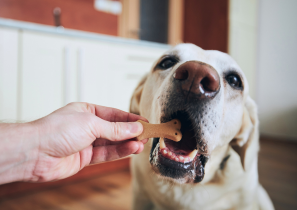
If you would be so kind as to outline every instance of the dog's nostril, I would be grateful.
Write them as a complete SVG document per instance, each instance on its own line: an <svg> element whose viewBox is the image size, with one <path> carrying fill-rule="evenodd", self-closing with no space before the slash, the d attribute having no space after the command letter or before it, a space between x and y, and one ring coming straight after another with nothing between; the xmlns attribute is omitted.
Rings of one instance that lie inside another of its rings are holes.
<svg viewBox="0 0 297 210"><path fill-rule="evenodd" d="M205 91L212 92L217 91L217 90L219 86L219 81L217 81L217 79L211 75L207 75L207 76L203 78L200 82L200 83L202 86L202 87Z"/></svg>
<svg viewBox="0 0 297 210"><path fill-rule="evenodd" d="M179 69L174 73L173 77L177 80L185 80L187 79L189 74L188 71L189 70L183 69Z"/></svg>
<svg viewBox="0 0 297 210"><path fill-rule="evenodd" d="M174 134L177 135L177 133Z"/></svg>
<svg viewBox="0 0 297 210"><path fill-rule="evenodd" d="M211 83L209 79L210 78L205 77L207 78L202 79L200 83L205 91L213 91L211 87L210 88L211 84L210 86Z"/></svg>

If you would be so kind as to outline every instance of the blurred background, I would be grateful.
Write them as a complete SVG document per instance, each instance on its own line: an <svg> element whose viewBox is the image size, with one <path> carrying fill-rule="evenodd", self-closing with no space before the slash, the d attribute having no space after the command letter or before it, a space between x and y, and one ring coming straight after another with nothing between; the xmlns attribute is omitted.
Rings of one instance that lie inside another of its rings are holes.
<svg viewBox="0 0 297 210"><path fill-rule="evenodd" d="M0 0L0 120L5 122L34 120L46 115L72 101L84 101L117 108L128 111L130 97L140 78L147 72L158 57L173 45L184 42L193 43L205 49L214 49L229 53L240 65L249 81L251 96L258 105L260 123L261 149L259 156L259 177L260 181L271 197L276 209L297 209L297 69L295 64L297 56L297 0L118 0ZM70 178L56 182L39 184L25 183L13 183L0 186L0 209L130 209L132 197L131 190L131 177L129 171L129 157L121 160L88 167Z"/></svg>

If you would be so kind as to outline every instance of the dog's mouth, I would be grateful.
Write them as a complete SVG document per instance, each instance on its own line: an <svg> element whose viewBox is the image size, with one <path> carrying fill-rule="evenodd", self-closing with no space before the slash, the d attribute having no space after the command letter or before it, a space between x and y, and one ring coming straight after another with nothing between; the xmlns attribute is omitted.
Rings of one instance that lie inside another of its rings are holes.
<svg viewBox="0 0 297 210"><path fill-rule="evenodd" d="M204 155L199 152L198 144L201 140L199 133L199 129L194 120L192 120L189 113L185 111L179 111L174 113L169 116L165 116L161 118L161 122L164 123L174 119L180 120L182 126L181 127L182 137L181 141L177 142L164 138L154 138L150 156L150 162L153 168L153 170L161 175L172 179L179 180L184 183L188 183L199 182L203 180L204 174L204 170L205 164L208 158Z"/></svg>

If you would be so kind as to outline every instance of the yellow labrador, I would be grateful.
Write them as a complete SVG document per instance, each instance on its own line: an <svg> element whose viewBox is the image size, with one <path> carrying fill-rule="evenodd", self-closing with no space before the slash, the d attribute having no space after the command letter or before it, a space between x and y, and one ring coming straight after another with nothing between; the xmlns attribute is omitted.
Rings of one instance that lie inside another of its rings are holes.
<svg viewBox="0 0 297 210"><path fill-rule="evenodd" d="M210 50L204 50L192 44L180 44L165 53L155 64L150 72L141 81L135 91L131 100L130 111L144 116L152 123L159 123L177 119L181 120L183 139L179 142L175 142L168 139L155 138L150 140L142 153L132 158L133 189L134 195L133 208L137 210L150 209L170 210L193 209L213 210L228 209L252 210L257 209L274 209L271 201L266 192L259 183L257 166L259 146L258 125L256 106L253 100L248 95L248 83L241 69L231 57L222 52Z"/></svg>

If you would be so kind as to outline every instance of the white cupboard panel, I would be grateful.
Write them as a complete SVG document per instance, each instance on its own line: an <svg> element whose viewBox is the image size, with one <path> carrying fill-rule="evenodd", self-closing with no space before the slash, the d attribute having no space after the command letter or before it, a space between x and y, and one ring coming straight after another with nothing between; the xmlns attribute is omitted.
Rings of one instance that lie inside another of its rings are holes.
<svg viewBox="0 0 297 210"><path fill-rule="evenodd" d="M73 94L66 98L65 95L65 90L73 90L70 88L65 88L64 85L74 86L74 84L65 79L65 72L69 76L73 67L70 62L71 58L71 54L67 46L71 44L68 38L31 32L22 32L22 47L21 52L22 56L21 63L21 112L20 116L21 120L31 120L42 117L61 107L67 102L74 98Z"/></svg>
<svg viewBox="0 0 297 210"><path fill-rule="evenodd" d="M0 28L0 121L6 120L10 121L11 120L17 120L18 100L18 40L18 30L14 29Z"/></svg>
<svg viewBox="0 0 297 210"><path fill-rule="evenodd" d="M79 84L79 100L85 102L92 103L105 106L111 106L110 95L110 91L112 87L113 83L113 76L114 76L110 70L110 64L113 51L112 47L107 43L96 42L80 40L78 42L79 45L78 50L78 71L79 76L78 80Z"/></svg>
<svg viewBox="0 0 297 210"><path fill-rule="evenodd" d="M156 59L158 59L161 54L164 53L165 49L156 49L148 47L143 47L123 44L102 42L85 41L80 43L79 56L79 66L80 100L83 101L116 108L126 111L128 111L131 96L136 86L140 80L150 69Z"/></svg>
<svg viewBox="0 0 297 210"><path fill-rule="evenodd" d="M114 96L112 101L113 107L126 111L130 111L129 110L130 99L134 90L141 79L145 74L149 72L152 67L154 62L165 52L165 49L155 49L137 46L127 46L123 45L118 47L117 51L115 53L115 57L118 57L117 62L113 62L111 65L111 71L114 72L114 75L117 75L114 82L115 83L112 90L113 91L112 95Z"/></svg>
<svg viewBox="0 0 297 210"><path fill-rule="evenodd" d="M63 57L64 63L63 69L64 83L63 82L64 89L64 93L63 91L64 96L63 105L65 105L71 102L79 101L78 100L78 63L77 59L78 59L77 49L74 43L67 43L67 44L64 49L63 53L64 53Z"/></svg>

